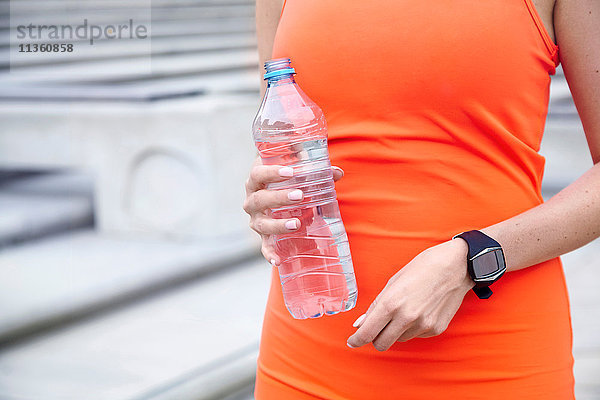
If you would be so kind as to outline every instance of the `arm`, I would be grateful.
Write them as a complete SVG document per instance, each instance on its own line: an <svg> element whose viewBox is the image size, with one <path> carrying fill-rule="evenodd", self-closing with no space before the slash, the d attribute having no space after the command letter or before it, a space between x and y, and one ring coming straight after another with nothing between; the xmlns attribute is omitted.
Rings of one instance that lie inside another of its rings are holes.
<svg viewBox="0 0 600 400"><path fill-rule="evenodd" d="M497 240L505 250L507 269L512 270L524 268L555 257L579 248L600 236L600 2L592 0L577 1L557 0L554 14L554 26L560 50L561 62L583 125L592 158L595 165L577 180L545 203L512 218L481 230Z"/></svg>
<svg viewBox="0 0 600 400"><path fill-rule="evenodd" d="M481 230L498 241L504 249L508 271L525 268L573 250L590 242L600 236L600 2L593 0L556 0L554 18L555 32L560 49L563 68L582 122L592 157L595 165L577 180L548 201L516 216ZM467 246L463 240L451 240L424 251L393 276L366 313L354 323L358 329L348 340L349 347L357 347L372 342L378 350L386 350L396 341L405 341L417 337L432 337L444 331L460 306L465 295L473 285L468 276L465 265Z"/></svg>
<svg viewBox="0 0 600 400"><path fill-rule="evenodd" d="M600 163L597 163L580 178L546 202L521 214L481 230L488 235L496 239L503 247L508 271L521 269L556 257L576 249L592 241L600 236Z"/></svg>
<svg viewBox="0 0 600 400"><path fill-rule="evenodd" d="M272 53L274 40L284 0L256 0L256 27L259 62L259 75L261 78L261 98L266 88L266 84L262 79L264 62L270 59Z"/></svg>

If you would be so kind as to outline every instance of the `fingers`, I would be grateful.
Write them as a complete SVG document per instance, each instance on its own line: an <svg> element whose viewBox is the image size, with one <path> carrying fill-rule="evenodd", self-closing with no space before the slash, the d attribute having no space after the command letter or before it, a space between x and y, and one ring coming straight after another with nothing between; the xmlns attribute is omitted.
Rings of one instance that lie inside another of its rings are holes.
<svg viewBox="0 0 600 400"><path fill-rule="evenodd" d="M377 350L382 351L388 350L395 342L405 342L414 338L428 338L438 336L445 332L450 322L461 303L460 299L453 297L440 303L432 313L428 315L418 315L404 319L400 319L396 314L392 319L373 341L373 345Z"/></svg>
<svg viewBox="0 0 600 400"><path fill-rule="evenodd" d="M303 199L303 193L300 189L278 190L274 190L262 189L251 193L246 198L243 207L244 211L252 216L257 213L261 213L267 210L287 205L298 203Z"/></svg>
<svg viewBox="0 0 600 400"><path fill-rule="evenodd" d="M298 218L282 219L275 219L268 217L254 217L250 222L250 227L254 230L260 234L264 235L268 235L289 233L297 230L300 226L300 221Z"/></svg>
<svg viewBox="0 0 600 400"><path fill-rule="evenodd" d="M365 319L367 315L366 313L364 314L363 314L356 319L352 326L355 328L357 328L361 326Z"/></svg>
<svg viewBox="0 0 600 400"><path fill-rule="evenodd" d="M366 312L360 316L356 319L352 326L355 328L357 328L361 326L366 318L371 312L378 302L379 299L381 295L381 291L375 299L369 306Z"/></svg>
<svg viewBox="0 0 600 400"><path fill-rule="evenodd" d="M276 267L280 264L280 260L276 253L272 244L272 239L271 241L272 236L268 235L263 235L262 245L261 248L261 252L265 259L269 261L272 266Z"/></svg>
<svg viewBox="0 0 600 400"><path fill-rule="evenodd" d="M246 188L247 194L266 188L267 184L276 182L280 182L290 178L294 175L293 167L277 165L263 165L256 162L250 171L250 175L246 182ZM331 166L334 181L337 181L344 176L344 172L339 166Z"/></svg>
<svg viewBox="0 0 600 400"><path fill-rule="evenodd" d="M431 337L439 335L446 329L447 325L444 321L436 318L427 318L420 316L401 318L397 315L393 315L386 325L382 328L373 336L373 333L377 331L377 327L373 329L367 328L369 333L362 337L365 341L370 340L377 351L386 351L396 342L404 342L416 337ZM355 325L360 326L359 330L365 326L369 321L369 315L365 315L356 320ZM349 346L355 343L348 340ZM374 313L379 312L377 309ZM362 343L367 344L368 342Z"/></svg>
<svg viewBox="0 0 600 400"><path fill-rule="evenodd" d="M421 335L425 334L423 331L421 326L415 324L409 328L404 331L396 340L398 342L405 342L416 337L424 337ZM429 336L426 337L428 337L435 336L433 335Z"/></svg>
<svg viewBox="0 0 600 400"><path fill-rule="evenodd" d="M261 159L257 157L251 170L250 175L246 182L246 197L243 208L250 216L250 227L261 235L263 240L261 251L264 257L274 266L278 266L281 261L277 255L271 239L275 235L293 232L300 228L300 222L299 218L277 219L272 218L269 211L279 207L300 203L304 197L303 193L300 189L276 190L267 190L268 184L287 180L294 176L294 169L288 166L276 165L263 165ZM344 175L344 171L336 166L332 166L332 173L335 181L339 180Z"/></svg>
<svg viewBox="0 0 600 400"><path fill-rule="evenodd" d="M439 304L433 314L433 318L430 324L426 324L425 329L413 336L408 338L404 337L409 333L405 332L397 341L405 341L413 337L418 337L425 338L437 336L445 332L454 316L462 303L462 297L458 296L453 296Z"/></svg>
<svg viewBox="0 0 600 400"><path fill-rule="evenodd" d="M333 175L333 179L334 181L338 181L340 179L344 176L344 172L341 168L336 166L333 166L331 167Z"/></svg>
<svg viewBox="0 0 600 400"><path fill-rule="evenodd" d="M273 243L274 236L272 235L294 232L299 228L301 224L300 220L296 218L286 219L274 219L267 217L263 217L259 218L253 218L250 223L251 228L260 234L262 238L262 242L261 251L263 255L272 265L276 267L280 265L281 261L275 250L274 241Z"/></svg>
<svg viewBox="0 0 600 400"><path fill-rule="evenodd" d="M379 351L385 351L389 349L398 339L404 333L406 333L419 329L411 326L412 325L407 325L404 321L400 321L396 319L393 319L377 336L373 341L374 347ZM416 332L419 333L420 331Z"/></svg>
<svg viewBox="0 0 600 400"><path fill-rule="evenodd" d="M364 319L359 329L351 336L347 339L347 345L352 348L360 347L373 341L377 336L386 326L391 321L391 314L387 312L383 306L380 305L383 303L378 303L373 309Z"/></svg>
<svg viewBox="0 0 600 400"><path fill-rule="evenodd" d="M265 188L268 183L279 182L291 178L294 172L292 167L277 165L261 165L255 164L250 171L250 175L246 182L246 192L249 194L258 190Z"/></svg>
<svg viewBox="0 0 600 400"><path fill-rule="evenodd" d="M444 310L443 305L438 305L436 311L429 315L424 315L422 311L408 311L406 307L400 306L389 301L381 301L383 290L372 303L366 313L362 315L354 322L353 327L359 327L355 334L348 339L348 347L358 347L371 342L377 351L386 351L397 341L406 341L416 337L428 337L438 335L444 331L448 324L444 324L445 319L437 318Z"/></svg>

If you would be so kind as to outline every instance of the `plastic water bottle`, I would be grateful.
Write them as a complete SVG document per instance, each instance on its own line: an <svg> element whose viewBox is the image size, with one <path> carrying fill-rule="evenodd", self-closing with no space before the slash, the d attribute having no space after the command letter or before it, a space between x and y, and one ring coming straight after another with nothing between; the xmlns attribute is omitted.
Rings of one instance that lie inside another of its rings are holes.
<svg viewBox="0 0 600 400"><path fill-rule="evenodd" d="M264 77L268 83L265 95L253 124L253 136L263 164L291 166L294 171L293 178L269 185L267 189L301 189L305 197L300 203L270 210L273 218L298 218L301 226L294 232L273 236L275 249L280 259L279 272L285 304L292 316L297 319L313 318L349 310L355 306L357 298L357 288L347 236L339 211L327 145L327 130L325 118L321 110L300 88L294 78L295 70L291 67L289 57L265 62L266 73Z"/></svg>

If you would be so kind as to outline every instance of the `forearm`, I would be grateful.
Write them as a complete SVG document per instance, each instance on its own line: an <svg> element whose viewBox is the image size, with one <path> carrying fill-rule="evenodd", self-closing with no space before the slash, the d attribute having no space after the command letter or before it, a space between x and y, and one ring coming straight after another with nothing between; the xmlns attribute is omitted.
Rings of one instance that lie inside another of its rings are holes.
<svg viewBox="0 0 600 400"><path fill-rule="evenodd" d="M597 163L581 177L546 202L516 216L480 230L498 241L503 247L508 270L518 270L556 257L576 249L592 241L600 236L600 163Z"/></svg>
<svg viewBox="0 0 600 400"><path fill-rule="evenodd" d="M261 97L263 96L266 86L265 82L261 79L264 72L264 62L271 58L274 40L283 4L283 0L256 0L256 29L259 65L258 65L261 82Z"/></svg>

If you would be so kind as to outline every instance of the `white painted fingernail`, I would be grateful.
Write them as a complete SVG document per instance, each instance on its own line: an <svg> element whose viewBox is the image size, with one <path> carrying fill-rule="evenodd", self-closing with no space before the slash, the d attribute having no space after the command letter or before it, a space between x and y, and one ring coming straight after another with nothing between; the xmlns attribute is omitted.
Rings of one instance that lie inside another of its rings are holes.
<svg viewBox="0 0 600 400"><path fill-rule="evenodd" d="M359 316L353 324L352 326L356 328L357 327L363 322L366 317L366 314L362 314L364 315Z"/></svg>
<svg viewBox="0 0 600 400"><path fill-rule="evenodd" d="M347 342L347 346L350 348L354 349L355 347L351 345L351 344Z"/></svg>
<svg viewBox="0 0 600 400"><path fill-rule="evenodd" d="M291 167L281 167L278 172L280 176L285 177L292 177L294 172L293 168Z"/></svg>
<svg viewBox="0 0 600 400"><path fill-rule="evenodd" d="M271 265L275 267L276 265L276 261L275 259L271 259L270 261Z"/></svg>
<svg viewBox="0 0 600 400"><path fill-rule="evenodd" d="M342 174L342 176L344 176L344 172L341 168L336 166L332 166L332 170L333 169L340 171Z"/></svg>
<svg viewBox="0 0 600 400"><path fill-rule="evenodd" d="M303 195L302 191L298 189L297 189L290 192L288 194L288 198L291 200L298 200L302 199Z"/></svg>
<svg viewBox="0 0 600 400"><path fill-rule="evenodd" d="M297 221L295 220L290 220L286 221L285 224L284 224L286 228L292 230L297 228Z"/></svg>

